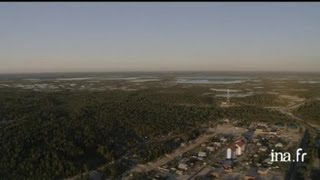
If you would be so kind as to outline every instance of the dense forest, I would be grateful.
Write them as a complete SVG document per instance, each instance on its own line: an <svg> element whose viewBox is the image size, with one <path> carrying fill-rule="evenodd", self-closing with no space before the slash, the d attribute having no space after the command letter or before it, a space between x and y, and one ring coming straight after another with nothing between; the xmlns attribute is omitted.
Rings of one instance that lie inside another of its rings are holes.
<svg viewBox="0 0 320 180"><path fill-rule="evenodd" d="M303 119L305 119L314 123L319 124L320 124L320 100L313 100L315 101L308 102L303 105L293 112L295 113L295 114Z"/></svg>
<svg viewBox="0 0 320 180"><path fill-rule="evenodd" d="M241 98L233 98L232 101L238 103L238 104L249 105L254 105L262 107L265 106L281 106L286 105L286 102L280 101L277 95L271 94L256 94L254 95Z"/></svg>
<svg viewBox="0 0 320 180"><path fill-rule="evenodd" d="M52 92L21 91L8 89L0 92L0 175L9 179L21 179L37 177L41 179L70 177L106 164L105 173L111 177L116 177L135 164L150 161L172 150L180 145L180 141L175 140L177 136L182 140L188 140L197 137L201 125L224 118L239 119L245 126L254 120L264 121L287 120L282 114L251 105L243 106L237 106L226 109L217 106L213 98L200 96L185 92L177 93L162 93L152 90L130 91L105 91L101 92L85 91L68 92L70 91ZM125 161L125 157L136 157Z"/></svg>

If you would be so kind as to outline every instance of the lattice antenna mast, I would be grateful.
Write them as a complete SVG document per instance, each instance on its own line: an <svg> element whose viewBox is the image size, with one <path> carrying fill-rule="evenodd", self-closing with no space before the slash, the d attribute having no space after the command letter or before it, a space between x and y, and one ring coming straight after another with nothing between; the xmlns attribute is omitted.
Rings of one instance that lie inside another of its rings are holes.
<svg viewBox="0 0 320 180"><path fill-rule="evenodd" d="M230 101L230 98L229 89L227 89L227 103L231 102Z"/></svg>

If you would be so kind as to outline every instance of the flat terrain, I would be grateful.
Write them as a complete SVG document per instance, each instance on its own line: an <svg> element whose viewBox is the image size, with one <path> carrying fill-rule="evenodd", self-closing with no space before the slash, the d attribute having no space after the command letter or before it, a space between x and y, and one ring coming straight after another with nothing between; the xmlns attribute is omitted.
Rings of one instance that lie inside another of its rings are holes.
<svg viewBox="0 0 320 180"><path fill-rule="evenodd" d="M0 173L9 179L23 179L27 177L36 177L45 179L54 177L58 179L70 177L76 179L81 175L87 176L94 171L98 170L107 177L118 178L133 172L151 172L184 154L192 151L215 135L226 132L239 134L249 127L252 122L262 122L271 123L284 122L300 124L314 134L319 126L320 91L319 74L302 74L211 72L172 72L144 73L133 72L129 73L88 73L0 75L0 141L2 145L0 149L3 153L0 159ZM229 119L237 124L237 128L230 126L219 127L216 123L224 119ZM204 129L212 127L212 134L205 134ZM286 133L283 137L291 137L296 139L295 134ZM185 143L186 147L181 147L181 143ZM191 139L194 143L188 144Z"/></svg>

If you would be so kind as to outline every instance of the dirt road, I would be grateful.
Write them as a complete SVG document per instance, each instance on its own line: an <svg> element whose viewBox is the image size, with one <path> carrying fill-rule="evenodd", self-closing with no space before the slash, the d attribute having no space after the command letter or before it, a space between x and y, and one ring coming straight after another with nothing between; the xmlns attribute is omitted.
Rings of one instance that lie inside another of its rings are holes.
<svg viewBox="0 0 320 180"><path fill-rule="evenodd" d="M193 143L183 147L180 147L169 154L167 154L163 157L159 159L152 162L150 162L146 164L139 164L135 167L129 171L129 173L136 172L148 172L157 168L158 167L163 165L174 159L179 156L186 152L187 152L195 148L208 140L216 135L215 133L211 134L206 134L199 137Z"/></svg>

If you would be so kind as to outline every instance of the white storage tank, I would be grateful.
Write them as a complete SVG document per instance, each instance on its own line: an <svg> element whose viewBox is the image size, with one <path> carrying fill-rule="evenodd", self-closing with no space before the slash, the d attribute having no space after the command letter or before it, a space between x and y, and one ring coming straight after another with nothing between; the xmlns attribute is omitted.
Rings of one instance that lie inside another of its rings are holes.
<svg viewBox="0 0 320 180"><path fill-rule="evenodd" d="M227 159L231 159L232 157L232 152L231 148L227 148L226 160Z"/></svg>

